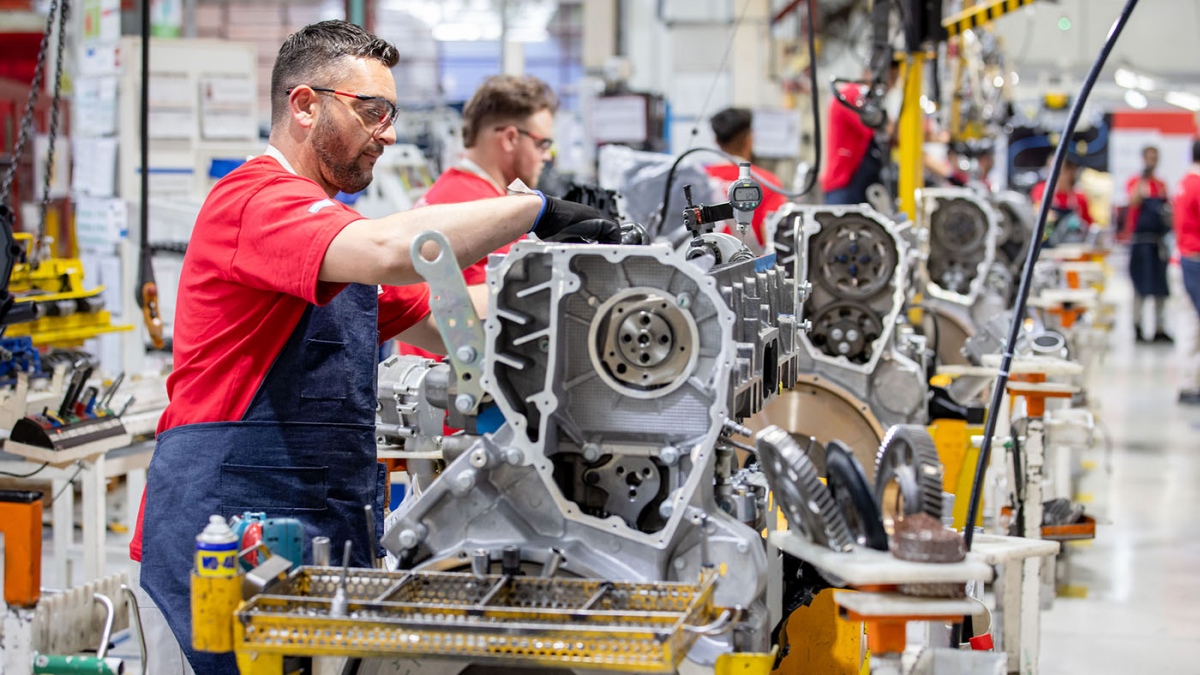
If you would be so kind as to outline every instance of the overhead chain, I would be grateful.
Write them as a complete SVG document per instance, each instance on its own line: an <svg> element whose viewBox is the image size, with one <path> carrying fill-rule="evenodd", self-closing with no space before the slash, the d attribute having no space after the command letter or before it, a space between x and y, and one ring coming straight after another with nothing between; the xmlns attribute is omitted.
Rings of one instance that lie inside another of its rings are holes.
<svg viewBox="0 0 1200 675"><path fill-rule="evenodd" d="M33 79L18 134L17 140L9 167L0 186L0 200L11 206L11 189L27 140L29 131L33 126L33 119L35 108L44 74L45 66L45 58L58 6L58 0L52 0L47 16L44 34L39 50Z"/></svg>
<svg viewBox="0 0 1200 675"><path fill-rule="evenodd" d="M43 181L42 200L40 207L40 220L38 230L38 243L33 253L36 258L41 245L49 202L49 186L52 175L52 161L57 130L62 78L63 58L67 17L69 13L69 0L51 0L46 19L43 38L40 44L33 78L9 166L0 185L0 203L6 204L15 212L12 187L31 132L34 128L34 116L45 73L45 62L51 37L57 20L59 34L56 51L57 57L54 92L52 103L47 160Z"/></svg>
<svg viewBox="0 0 1200 675"><path fill-rule="evenodd" d="M70 9L70 0L58 0L59 4L58 38L56 48L56 65L47 150L42 187L42 192L36 241L31 254L31 263L35 265L40 261L50 198L50 186L55 166L55 147L58 128L64 58L65 35ZM48 40L48 35L43 41L43 46Z"/></svg>

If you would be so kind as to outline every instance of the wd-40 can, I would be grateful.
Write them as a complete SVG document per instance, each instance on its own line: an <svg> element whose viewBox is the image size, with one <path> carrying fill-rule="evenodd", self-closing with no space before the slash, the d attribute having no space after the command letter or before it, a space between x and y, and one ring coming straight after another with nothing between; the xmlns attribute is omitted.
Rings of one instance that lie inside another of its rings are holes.
<svg viewBox="0 0 1200 675"><path fill-rule="evenodd" d="M228 652L233 650L233 626L234 612L241 600L241 578L238 566L238 538L221 516L213 515L205 528L196 538L195 568L191 574L191 589L192 647L197 651Z"/></svg>
<svg viewBox="0 0 1200 675"><path fill-rule="evenodd" d="M231 577L237 575L238 538L220 515L212 515L208 525L196 538L195 566L198 575L204 577Z"/></svg>

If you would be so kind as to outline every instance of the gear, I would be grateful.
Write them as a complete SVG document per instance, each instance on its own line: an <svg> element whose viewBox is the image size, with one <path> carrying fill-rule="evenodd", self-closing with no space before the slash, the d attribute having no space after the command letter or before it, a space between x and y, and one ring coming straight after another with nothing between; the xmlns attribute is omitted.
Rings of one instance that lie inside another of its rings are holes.
<svg viewBox="0 0 1200 675"><path fill-rule="evenodd" d="M825 307L813 318L813 328L810 334L811 343L831 357L843 356L854 363L861 364L868 362L873 353L872 346L882 333L884 328L883 323L879 315L868 306L855 302L836 302Z"/></svg>
<svg viewBox="0 0 1200 675"><path fill-rule="evenodd" d="M896 425L889 429L881 445L876 461L875 495L885 529L893 533L895 521L903 516L924 513L940 520L942 513L942 493L943 471L934 442L926 429L918 425Z"/></svg>
<svg viewBox="0 0 1200 675"><path fill-rule="evenodd" d="M766 479L791 524L800 528L814 543L828 547L836 551L846 551L854 547L854 539L828 488L822 483L810 459L788 432L776 426L769 426L756 436L757 453Z"/></svg>
<svg viewBox="0 0 1200 675"><path fill-rule="evenodd" d="M959 199L950 199L939 202L931 218L931 241L934 246L942 248L955 255L968 255L980 249L985 245L989 230L987 214L983 213L980 208L970 202Z"/></svg>
<svg viewBox="0 0 1200 675"><path fill-rule="evenodd" d="M878 293L891 281L898 260L896 246L880 224L859 215L851 214L838 219L835 226L826 225L810 244L811 268L810 276L815 277L818 283L836 297L846 299L863 299Z"/></svg>
<svg viewBox="0 0 1200 675"><path fill-rule="evenodd" d="M882 551L888 550L888 540L876 501L864 469L848 448L835 439L827 444L825 457L828 488L858 544Z"/></svg>

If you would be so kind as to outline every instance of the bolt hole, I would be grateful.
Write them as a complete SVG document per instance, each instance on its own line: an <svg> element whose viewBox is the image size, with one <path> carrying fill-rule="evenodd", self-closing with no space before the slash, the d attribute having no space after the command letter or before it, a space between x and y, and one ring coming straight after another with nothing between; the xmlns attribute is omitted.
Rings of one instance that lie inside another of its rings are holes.
<svg viewBox="0 0 1200 675"><path fill-rule="evenodd" d="M664 335L660 336L659 341L661 344L665 344L669 343L670 339L668 335Z"/></svg>
<svg viewBox="0 0 1200 675"><path fill-rule="evenodd" d="M639 336L638 341L639 345L643 346L643 347L648 345L651 339L648 335L643 334Z"/></svg>
<svg viewBox="0 0 1200 675"><path fill-rule="evenodd" d="M470 373L463 373L461 376L464 381L469 381L473 378L472 377Z"/></svg>
<svg viewBox="0 0 1200 675"><path fill-rule="evenodd" d="M650 359L649 355L645 353L642 353L640 357L640 361L643 363L648 363Z"/></svg>
<svg viewBox="0 0 1200 675"><path fill-rule="evenodd" d="M623 475L625 472L625 468L622 466L618 466L617 465L616 470L617 475Z"/></svg>
<svg viewBox="0 0 1200 675"><path fill-rule="evenodd" d="M640 317L640 323L643 325L649 325L650 323L650 317L644 315Z"/></svg>
<svg viewBox="0 0 1200 675"><path fill-rule="evenodd" d="M616 369L619 374L623 374L627 372L627 367L623 364L617 364L617 365Z"/></svg>
<svg viewBox="0 0 1200 675"><path fill-rule="evenodd" d="M436 263L442 258L442 248L436 241L428 240L421 245L420 252L421 257L428 263Z"/></svg>
<svg viewBox="0 0 1200 675"><path fill-rule="evenodd" d="M624 334L623 336L622 334L622 341L627 343L632 341L632 336L628 334Z"/></svg>

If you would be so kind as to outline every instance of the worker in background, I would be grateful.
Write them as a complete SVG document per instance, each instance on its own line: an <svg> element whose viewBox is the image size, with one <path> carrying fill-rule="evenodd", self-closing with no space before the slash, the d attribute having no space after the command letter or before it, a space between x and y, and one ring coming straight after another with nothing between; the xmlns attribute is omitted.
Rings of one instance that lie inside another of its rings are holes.
<svg viewBox="0 0 1200 675"><path fill-rule="evenodd" d="M536 188L544 165L550 159L558 100L549 85L534 76L497 75L486 79L463 108L463 137L465 149L458 163L441 174L415 206L476 201L504 195L509 184L518 178L531 188ZM469 287L485 283L487 262L485 258L463 269L464 278ZM414 345L401 343L399 353L437 358L437 356ZM506 243L494 252L502 255L508 252L510 244Z"/></svg>
<svg viewBox="0 0 1200 675"><path fill-rule="evenodd" d="M1057 182L1052 192L1051 210L1046 245L1051 246L1062 243L1080 243L1086 239L1087 232L1093 221L1090 215L1086 195L1076 187L1080 169L1079 164L1069 157L1064 160ZM1030 196L1036 209L1040 209L1047 190L1047 181L1043 180L1032 187ZM1054 162L1051 156L1050 163Z"/></svg>
<svg viewBox="0 0 1200 675"><path fill-rule="evenodd" d="M608 243L620 239L616 223L595 221L595 210L534 194L420 209L369 220L331 198L339 191L355 193L369 185L375 160L395 141L396 89L391 69L399 59L396 47L343 20L307 25L286 39L277 56L271 78L272 125L266 154L244 164L215 185L199 214L180 275L174 336L174 370L166 382L170 401L162 416L131 556L141 562L140 611L148 622L154 673L198 672L208 675L238 672L233 655L192 651L189 583L196 538L214 513L226 518L252 509L274 517L295 517L304 524L305 555L311 557L311 537L328 536L338 549L352 541L354 566L371 566L378 552L369 548L364 505L383 515L386 475L377 463L374 430L377 395L375 383L378 341L397 335L429 349L444 349L428 310L429 291L413 268L409 246L420 232L433 229L446 235L460 264L468 265L532 230L541 237L584 230ZM187 662L161 628L165 619Z"/></svg>
<svg viewBox="0 0 1200 675"><path fill-rule="evenodd" d="M729 108L718 112L709 121L718 146L724 153L734 156L738 162L751 162L754 141L752 111L744 108ZM787 201L781 194L764 186L762 203L753 213L751 224L754 240L745 242L757 253L761 253L766 247L765 219ZM726 193L730 184L739 177L739 168L736 164L722 162L706 166L706 172L719 183L719 193ZM754 175L776 186L782 186L780 179L769 171L757 166L752 166Z"/></svg>
<svg viewBox="0 0 1200 675"><path fill-rule="evenodd" d="M1196 315L1195 319L1200 321L1200 141L1195 141L1192 148L1192 164L1176 191L1173 207L1174 232L1182 269L1184 285ZM1191 405L1200 405L1200 334L1193 330L1193 343L1186 346L1186 357L1181 378L1179 402Z"/></svg>
<svg viewBox="0 0 1200 675"><path fill-rule="evenodd" d="M990 144L979 149L976 154L974 171L968 184L977 188L980 192L987 193L995 191L995 186L992 181L991 174L995 167L995 149Z"/></svg>
<svg viewBox="0 0 1200 675"><path fill-rule="evenodd" d="M866 126L859 114L834 98L830 103L827 162L824 175L820 178L825 203L831 205L867 203L867 188L873 184L882 183L882 175L886 162L885 146L876 139L876 130ZM841 90L842 95L857 107L863 104L864 88L855 83L848 83ZM899 62L894 60L889 70L887 81L888 91L894 86L899 73ZM869 68L864 74L864 81L872 81L872 73Z"/></svg>
<svg viewBox="0 0 1200 675"><path fill-rule="evenodd" d="M949 167L949 172L946 176L946 181L950 186L961 187L966 186L969 181L970 177L966 167L964 165L967 159L960 151L958 144L951 142L947 144L947 160Z"/></svg>
<svg viewBox="0 0 1200 675"><path fill-rule="evenodd" d="M1130 250L1130 274L1135 293L1133 314L1136 342L1173 342L1165 331L1165 307L1169 292L1167 282L1167 269L1169 254L1164 240L1170 229L1168 206L1168 192L1165 183L1154 175L1160 154L1156 147L1146 145L1142 152L1144 167L1142 173L1131 178L1126 185L1129 204L1126 214L1125 228L1132 236ZM1151 299L1155 319L1153 333L1143 330L1144 308L1146 299ZM1154 336L1148 340L1147 335Z"/></svg>

